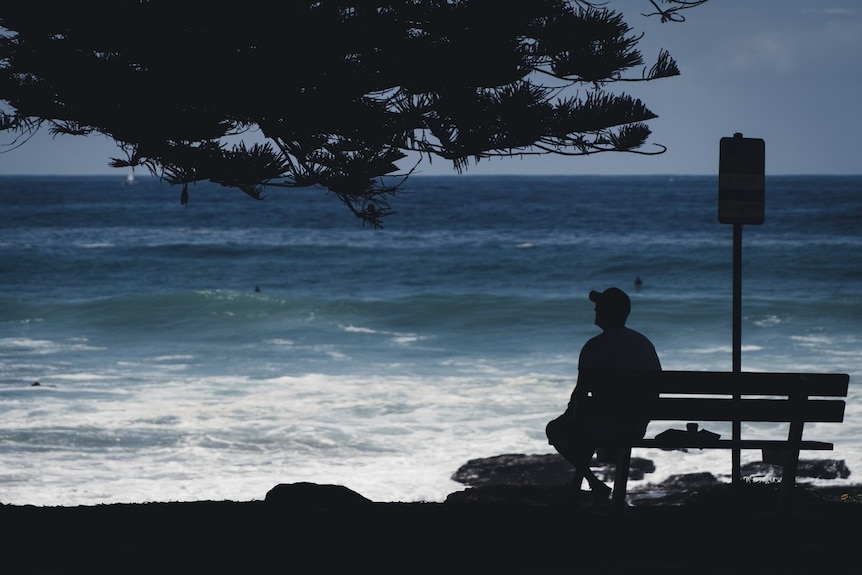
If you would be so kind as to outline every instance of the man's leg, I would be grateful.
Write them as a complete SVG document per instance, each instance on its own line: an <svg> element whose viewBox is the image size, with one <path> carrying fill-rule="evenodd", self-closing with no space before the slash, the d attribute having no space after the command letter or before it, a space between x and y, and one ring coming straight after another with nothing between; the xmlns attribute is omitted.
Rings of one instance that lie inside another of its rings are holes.
<svg viewBox="0 0 862 575"><path fill-rule="evenodd" d="M546 432L549 442L576 470L571 485L575 490L579 491L583 480L586 479L596 501L606 501L612 490L594 475L590 467L590 463L595 452L596 448L592 441L584 442L589 432L585 427L581 426L574 428L570 425L564 425L562 417L547 424Z"/></svg>
<svg viewBox="0 0 862 575"><path fill-rule="evenodd" d="M579 490L584 479L586 480L595 497L602 497L606 499L612 490L600 480L591 470L590 465L595 449L590 447L563 448L555 445L556 450L575 468L575 474L573 478L572 485L575 489Z"/></svg>
<svg viewBox="0 0 862 575"><path fill-rule="evenodd" d="M580 470L584 479L586 479L595 499L600 500L607 499L612 490L594 474L589 464L595 452L595 447L583 452L580 465L575 465L576 470Z"/></svg>

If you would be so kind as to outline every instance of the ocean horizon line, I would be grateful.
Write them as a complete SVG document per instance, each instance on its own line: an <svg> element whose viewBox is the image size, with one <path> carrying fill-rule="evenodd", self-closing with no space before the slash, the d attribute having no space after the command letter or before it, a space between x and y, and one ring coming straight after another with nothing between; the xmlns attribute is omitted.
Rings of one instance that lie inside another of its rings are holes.
<svg viewBox="0 0 862 575"><path fill-rule="evenodd" d="M492 177L541 178L640 178L659 177L718 177L718 172L710 173L679 173L667 172L645 173L549 173L545 174L535 173L513 173L509 172L493 173L478 173L424 174L420 172L412 174L408 178L451 178ZM123 171L115 173L106 172L90 173L0 173L0 178L27 177L77 177L75 178L125 176L127 172ZM862 177L862 173L826 173L767 173L765 178L780 177ZM135 171L136 176L160 179L156 176L151 176L146 169L139 172ZM401 178L406 174L394 174L386 177Z"/></svg>

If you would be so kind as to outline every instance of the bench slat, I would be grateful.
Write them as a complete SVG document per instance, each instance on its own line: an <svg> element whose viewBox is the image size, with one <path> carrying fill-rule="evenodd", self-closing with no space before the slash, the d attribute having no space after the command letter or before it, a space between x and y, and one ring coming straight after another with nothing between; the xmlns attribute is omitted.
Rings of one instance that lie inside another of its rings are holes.
<svg viewBox="0 0 862 575"><path fill-rule="evenodd" d="M654 401L648 412L649 420L696 421L740 421L789 422L799 418L806 422L843 422L846 402L840 400L828 400L810 399L798 406L788 400L762 399L696 398L664 397Z"/></svg>
<svg viewBox="0 0 862 575"><path fill-rule="evenodd" d="M579 379L587 380L593 376L602 381L607 381L608 375L612 374L614 386L654 391L659 393L729 395L737 394L752 395L775 395L786 396L797 393L812 396L847 397L849 382L849 374L829 373L726 372L710 371L706 372L665 370L660 372L581 372Z"/></svg>
<svg viewBox="0 0 862 575"><path fill-rule="evenodd" d="M666 371L662 373L659 391L665 393L700 393L760 395L785 395L798 392L813 396L847 397L849 382L849 374L824 374L757 372L732 373L728 372L706 372Z"/></svg>

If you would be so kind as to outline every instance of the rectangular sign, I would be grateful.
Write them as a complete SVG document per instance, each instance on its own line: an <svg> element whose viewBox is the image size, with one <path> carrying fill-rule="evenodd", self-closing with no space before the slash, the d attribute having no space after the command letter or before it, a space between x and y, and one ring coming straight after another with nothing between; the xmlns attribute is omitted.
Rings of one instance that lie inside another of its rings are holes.
<svg viewBox="0 0 862 575"><path fill-rule="evenodd" d="M763 224L765 217L765 143L763 139L745 138L738 134L733 137L721 138L719 160L719 203L718 208L719 222L727 224Z"/></svg>

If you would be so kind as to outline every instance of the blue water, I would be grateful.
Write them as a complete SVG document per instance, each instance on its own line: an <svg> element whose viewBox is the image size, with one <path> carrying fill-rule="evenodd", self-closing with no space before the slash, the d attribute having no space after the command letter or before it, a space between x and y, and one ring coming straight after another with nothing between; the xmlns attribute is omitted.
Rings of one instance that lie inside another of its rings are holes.
<svg viewBox="0 0 862 575"><path fill-rule="evenodd" d="M717 222L717 177L495 177L412 177L381 231L365 227L325 190L271 190L263 203L215 185L193 185L188 208L180 206L178 190L145 177L128 185L122 177L1 177L0 190L0 503L63 505L114 502L260 498L277 482L308 481L344 484L377 501L438 501L462 487L448 478L467 459L511 452L548 453L543 424L562 410L575 380L577 351L596 332L588 291L615 285L629 291L634 305L629 325L651 337L666 369L731 369L732 227ZM844 459L854 473L848 481L862 481L862 412L856 374L862 373L859 326L862 319L862 177L767 177L766 222L743 230L743 370L850 372L852 389L845 424L809 428L811 436L837 443L831 458ZM691 470L728 474L727 453L709 452L678 456L645 452L658 463L648 482Z"/></svg>

